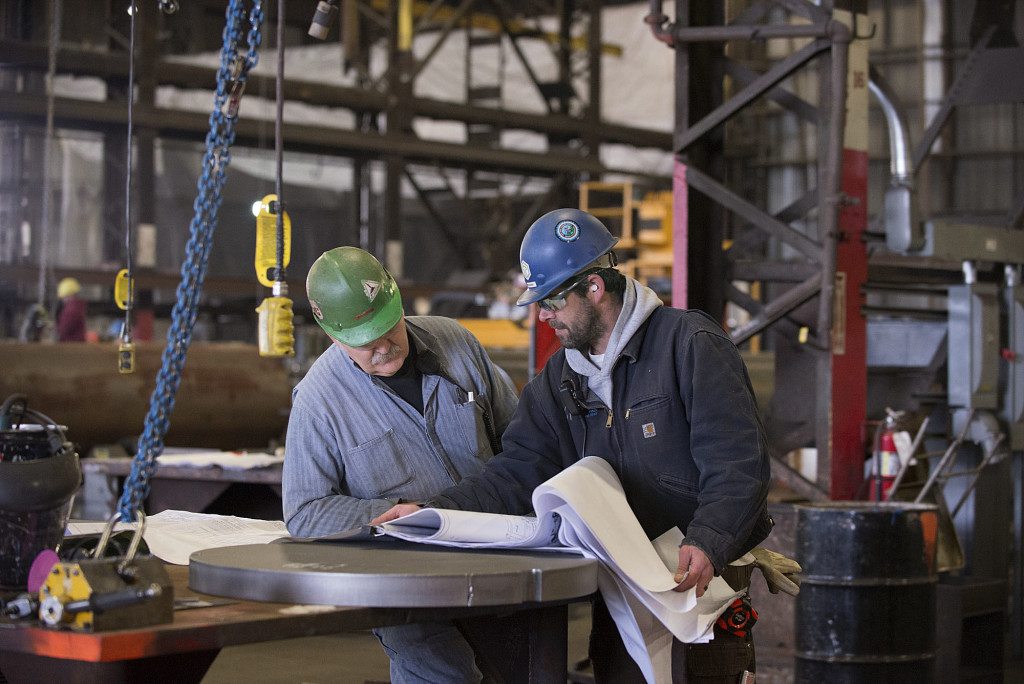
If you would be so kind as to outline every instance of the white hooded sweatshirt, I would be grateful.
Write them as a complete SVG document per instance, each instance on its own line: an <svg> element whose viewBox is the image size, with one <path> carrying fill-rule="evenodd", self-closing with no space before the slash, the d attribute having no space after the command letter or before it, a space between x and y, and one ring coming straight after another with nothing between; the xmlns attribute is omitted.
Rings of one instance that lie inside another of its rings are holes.
<svg viewBox="0 0 1024 684"><path fill-rule="evenodd" d="M604 354L595 358L585 350L566 349L566 359L571 369L588 378L588 386L607 407L611 408L612 386L611 372L622 350L635 333L657 307L663 305L655 291L626 276L626 285L623 295L623 305L612 331Z"/></svg>

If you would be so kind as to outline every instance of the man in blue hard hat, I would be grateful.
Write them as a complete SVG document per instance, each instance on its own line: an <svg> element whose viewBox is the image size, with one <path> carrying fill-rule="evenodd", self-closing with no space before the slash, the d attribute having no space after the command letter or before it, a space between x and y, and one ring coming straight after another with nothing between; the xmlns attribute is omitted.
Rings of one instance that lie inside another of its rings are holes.
<svg viewBox="0 0 1024 684"><path fill-rule="evenodd" d="M560 209L541 216L528 230L520 247L521 269L528 285L518 305L538 304L540 320L551 326L564 347L549 359L541 374L526 386L513 419L503 436L503 452L480 472L428 501L435 507L518 514L530 512L533 488L585 456L601 456L615 468L632 509L651 539L676 526L686 534L678 554L677 591L693 588L700 597L715 574L731 575L726 566L765 539L773 525L766 507L770 473L769 450L744 362L728 336L715 321L703 313L665 307L653 291L616 270L612 250L617 241L596 217L576 209ZM694 682L733 681L754 665L749 630L739 635L717 629L709 644L673 644L673 680ZM596 601L590 654L598 681L639 681L642 675L627 653L604 605ZM417 509L405 503L377 519L389 520Z"/></svg>

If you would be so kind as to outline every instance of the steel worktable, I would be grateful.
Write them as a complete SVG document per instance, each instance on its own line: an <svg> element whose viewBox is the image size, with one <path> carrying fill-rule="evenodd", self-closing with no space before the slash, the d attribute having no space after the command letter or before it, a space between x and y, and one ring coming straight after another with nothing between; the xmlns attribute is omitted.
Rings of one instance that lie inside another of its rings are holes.
<svg viewBox="0 0 1024 684"><path fill-rule="evenodd" d="M397 542L375 541L344 544L287 543L210 549L193 554L191 566L168 566L177 599L192 597L210 600L214 605L175 611L173 623L145 628L87 634L0 623L0 670L9 682L40 681L109 682L160 681L199 682L223 646L319 635L428 620L477 617L517 612L525 618L529 631L528 652L520 665L526 682L565 682L567 651L567 605L597 591L597 562L574 555L516 551L469 551ZM233 595L241 600L225 601L192 589ZM303 610L303 604L331 605L330 609ZM277 602L252 601L248 598L263 598Z"/></svg>

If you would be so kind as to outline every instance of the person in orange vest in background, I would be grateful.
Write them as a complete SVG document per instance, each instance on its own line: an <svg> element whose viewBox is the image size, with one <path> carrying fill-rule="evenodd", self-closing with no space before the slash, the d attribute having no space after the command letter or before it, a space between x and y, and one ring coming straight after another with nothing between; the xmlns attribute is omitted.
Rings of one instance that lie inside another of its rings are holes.
<svg viewBox="0 0 1024 684"><path fill-rule="evenodd" d="M86 302L78 296L81 290L81 285L76 279L68 277L61 280L58 285L57 295L60 300L56 321L57 341L62 342L86 342Z"/></svg>

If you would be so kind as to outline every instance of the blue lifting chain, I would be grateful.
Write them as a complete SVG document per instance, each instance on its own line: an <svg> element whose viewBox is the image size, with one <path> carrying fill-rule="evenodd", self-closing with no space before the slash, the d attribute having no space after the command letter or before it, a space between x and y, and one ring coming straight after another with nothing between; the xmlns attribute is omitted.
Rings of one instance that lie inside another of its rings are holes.
<svg viewBox="0 0 1024 684"><path fill-rule="evenodd" d="M229 0L215 97L201 170L188 241L165 347L143 432L139 439L133 463L118 505L121 521L132 521L149 492L149 480L156 467L156 459L164 448L163 439L167 431L193 330L222 198L221 194L230 160L230 147L234 140L238 109L248 72L258 63L258 50L262 41L261 28L264 18L261 0L253 0L248 16L247 54L238 53L247 16L241 0Z"/></svg>

